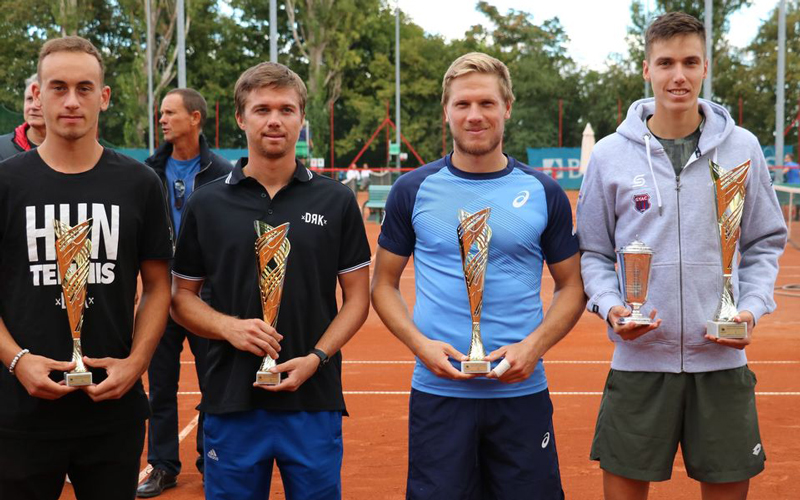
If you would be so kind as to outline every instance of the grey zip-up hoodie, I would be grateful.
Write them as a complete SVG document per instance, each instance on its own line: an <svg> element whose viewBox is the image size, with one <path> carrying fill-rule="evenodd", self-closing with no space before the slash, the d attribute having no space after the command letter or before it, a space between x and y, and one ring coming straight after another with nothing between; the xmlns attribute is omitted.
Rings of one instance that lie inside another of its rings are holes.
<svg viewBox="0 0 800 500"><path fill-rule="evenodd" d="M738 250L741 259L734 271L733 285L738 311L750 311L756 319L774 310L773 289L778 270L778 261L786 242L786 228L770 179L765 159L757 140L751 133L735 125L725 108L708 101L698 101L706 120L697 149L678 177L664 149L648 130L644 121L656 110L653 98L634 102L617 132L599 141L593 151L579 195L576 227L580 245L582 275L588 300L587 309L606 319L610 307L623 304L615 268L615 249L639 239L654 249L647 304L642 309L646 315L655 307L662 322L660 327L632 341L624 341L608 327L608 336L616 343L611 368L625 371L678 372L705 372L740 367L747 363L744 351L719 345L704 338L707 323L714 315L722 289L722 270L714 192L709 167L709 159L728 170L750 160Z"/></svg>

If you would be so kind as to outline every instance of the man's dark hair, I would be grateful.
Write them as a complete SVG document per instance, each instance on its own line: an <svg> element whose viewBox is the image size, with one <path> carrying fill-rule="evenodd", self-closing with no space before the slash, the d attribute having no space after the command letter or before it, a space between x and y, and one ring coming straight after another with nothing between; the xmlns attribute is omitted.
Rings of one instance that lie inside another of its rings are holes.
<svg viewBox="0 0 800 500"><path fill-rule="evenodd" d="M196 111L200 113L200 128L202 129L207 117L207 103L203 96L196 90L188 88L177 88L169 91L166 95L177 94L181 96L183 104L189 114L193 113Z"/></svg>
<svg viewBox="0 0 800 500"><path fill-rule="evenodd" d="M655 42L669 40L676 36L697 35L702 42L705 58L706 42L706 33L704 24L693 16L682 12L670 12L657 17L651 24L646 31L645 38L645 56L648 61L652 47Z"/></svg>

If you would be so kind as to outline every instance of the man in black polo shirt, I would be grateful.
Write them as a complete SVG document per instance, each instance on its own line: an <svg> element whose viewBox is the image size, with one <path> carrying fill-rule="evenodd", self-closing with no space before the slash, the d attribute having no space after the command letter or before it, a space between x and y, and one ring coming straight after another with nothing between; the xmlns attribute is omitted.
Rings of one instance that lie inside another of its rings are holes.
<svg viewBox="0 0 800 500"><path fill-rule="evenodd" d="M155 170L164 185L172 228L178 234L186 201L197 187L230 173L232 166L230 162L211 151L201 131L207 115L207 104L201 93L189 88L177 88L168 92L161 103L161 117L159 121L164 135L164 144L144 162ZM136 489L138 498L150 498L158 496L166 489L177 485L177 477L180 471L177 394L181 369L180 358L186 338L192 353L201 392L204 386L208 340L192 335L174 321L169 321L148 369L149 397L152 413L149 423L147 460L154 468L149 478ZM199 456L196 460L197 469L203 474L204 460L202 433L204 417L200 412L198 419L196 444ZM206 286L202 293L203 299L209 299L210 291Z"/></svg>
<svg viewBox="0 0 800 500"><path fill-rule="evenodd" d="M208 355L209 366L201 408L206 414L204 433L206 459L205 472L207 498L268 498L273 461L278 461L287 499L341 499L340 473L342 458L341 417L345 410L341 384L341 348L366 320L369 303L368 291L370 251L358 205L350 190L331 179L313 174L295 160L295 147L304 117L306 87L296 74L284 66L265 62L247 70L237 81L235 95L237 122L247 135L249 158L242 158L229 176L200 187L189 200L182 224L173 271L173 318L193 333L211 339ZM255 247L254 223L257 219L275 227L289 221L288 239L291 245L276 331L262 320ZM278 386L256 386L255 375L265 354L276 358L283 379ZM198 293L205 280L212 285L210 306L199 299ZM342 289L343 304L337 313L336 292L337 279Z"/></svg>

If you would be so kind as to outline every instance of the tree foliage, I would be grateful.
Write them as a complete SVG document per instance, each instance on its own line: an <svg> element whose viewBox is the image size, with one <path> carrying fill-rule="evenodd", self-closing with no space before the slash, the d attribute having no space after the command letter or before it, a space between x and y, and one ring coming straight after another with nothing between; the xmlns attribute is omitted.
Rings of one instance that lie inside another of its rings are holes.
<svg viewBox="0 0 800 500"><path fill-rule="evenodd" d="M451 147L449 132L442 125L441 80L449 64L464 52L480 50L499 58L510 67L516 98L504 141L507 152L524 159L526 147L556 146L559 139L559 100L563 103L562 136L564 146L578 146L585 123L591 123L598 138L613 132L632 101L642 97L644 88L641 72L644 30L655 14L681 9L703 20L703 3L686 0L658 0L647 17L641 0L632 0L627 53L610 56L603 69L585 69L576 64L566 49L569 39L558 19L538 19L523 10L500 11L488 0L474 4L485 20L452 41L426 33L401 12L401 121L403 134L425 161L431 161ZM329 157L330 109L334 105L336 166L345 166L355 158L387 114L394 120L395 22L394 2L383 0L286 0L279 2L278 27L279 61L294 69L307 83L309 93L308 112L316 156ZM147 116L145 0L42 0L30 4L1 0L4 15L0 19L0 41L6 49L0 54L0 105L17 112L22 110L22 84L35 70L38 51L47 38L68 34L86 36L101 49L107 64L106 82L112 87L112 105L101 121L101 138L119 146L142 147L146 144ZM238 77L246 68L269 58L269 3L263 0L186 0L187 84L203 93L209 104L209 119L204 131L213 145L218 137L220 147L245 147L245 140L234 119L233 88ZM777 12L760 27L757 38L744 51L731 48L726 37L730 15L753 0L714 0L714 96L738 118L739 98L744 103L743 122L764 142L772 142ZM151 0L154 31L154 74L156 103L176 84L175 0ZM800 6L797 1L787 2L787 116L798 113L795 91L800 80L799 40ZM387 162L386 131L381 131L360 159L376 167ZM410 155L407 166L419 163ZM798 138L793 131L787 141Z"/></svg>

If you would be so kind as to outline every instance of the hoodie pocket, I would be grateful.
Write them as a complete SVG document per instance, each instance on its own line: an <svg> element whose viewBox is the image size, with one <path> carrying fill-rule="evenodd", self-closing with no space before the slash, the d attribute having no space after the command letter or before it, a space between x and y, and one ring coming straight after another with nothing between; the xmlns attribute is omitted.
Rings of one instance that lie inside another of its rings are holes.
<svg viewBox="0 0 800 500"><path fill-rule="evenodd" d="M711 320L716 312L722 292L722 272L720 263L692 263L684 265L685 272L683 285L684 299L684 345L700 345L712 342L705 338L707 321Z"/></svg>

